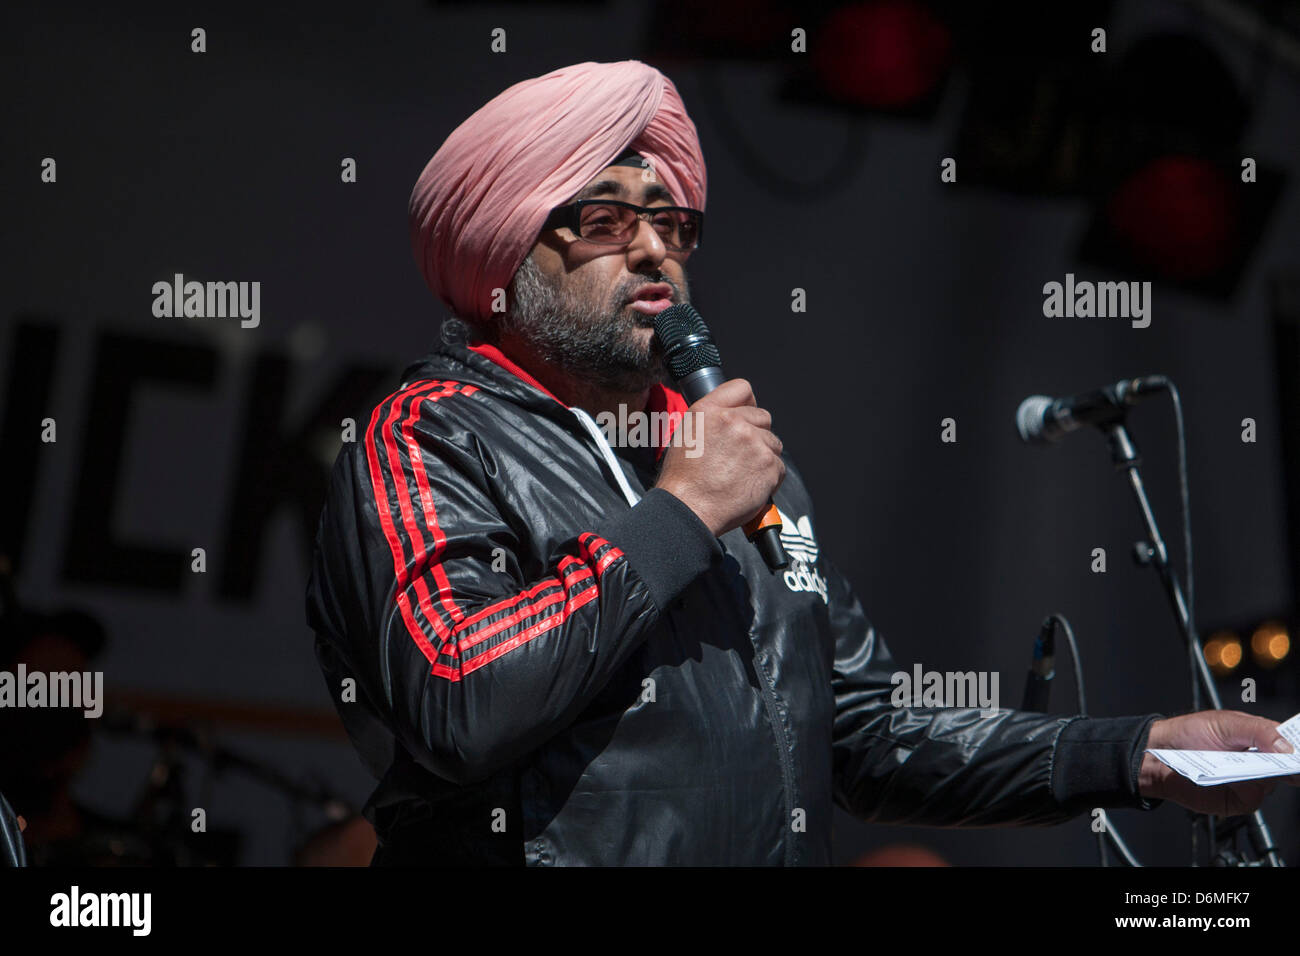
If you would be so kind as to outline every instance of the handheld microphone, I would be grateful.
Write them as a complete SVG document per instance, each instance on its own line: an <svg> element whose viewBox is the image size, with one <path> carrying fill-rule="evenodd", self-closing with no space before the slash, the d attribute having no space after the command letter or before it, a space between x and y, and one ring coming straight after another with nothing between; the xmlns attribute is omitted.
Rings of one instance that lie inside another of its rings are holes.
<svg viewBox="0 0 1300 956"><path fill-rule="evenodd" d="M1055 621L1053 617L1048 617L1044 621L1035 642L1026 681L1021 710L1047 714L1052 680L1054 676L1054 645Z"/></svg>
<svg viewBox="0 0 1300 956"><path fill-rule="evenodd" d="M657 314L655 321L655 332L665 353L668 366L674 381L689 406L727 380L721 366L720 354L707 327L697 311L688 302L670 306ZM789 562L780 541L781 521L775 505L769 499L766 509L743 526L748 540L756 546L770 570L774 571L787 567Z"/></svg>
<svg viewBox="0 0 1300 956"><path fill-rule="evenodd" d="M1166 376L1154 375L1126 380L1092 391L1064 398L1055 399L1040 395L1030 396L1021 403L1016 413L1016 426L1022 440L1028 443L1056 442L1066 434L1086 424L1102 428L1121 420L1129 408L1141 398L1168 387Z"/></svg>

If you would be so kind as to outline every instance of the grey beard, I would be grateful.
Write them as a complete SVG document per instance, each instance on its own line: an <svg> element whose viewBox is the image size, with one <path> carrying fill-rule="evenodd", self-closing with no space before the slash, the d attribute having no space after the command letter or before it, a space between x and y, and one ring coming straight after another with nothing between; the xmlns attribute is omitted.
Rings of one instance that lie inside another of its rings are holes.
<svg viewBox="0 0 1300 956"><path fill-rule="evenodd" d="M636 392L670 380L658 338L652 338L649 349L643 348L632 334L640 328L653 327L655 317L624 309L626 293L604 307L588 301L564 302L555 288L528 255L517 271L512 284L513 307L501 320L500 329L518 335L546 361L580 383L609 391ZM665 276L646 277L644 281L667 281ZM688 292L683 288L683 302Z"/></svg>

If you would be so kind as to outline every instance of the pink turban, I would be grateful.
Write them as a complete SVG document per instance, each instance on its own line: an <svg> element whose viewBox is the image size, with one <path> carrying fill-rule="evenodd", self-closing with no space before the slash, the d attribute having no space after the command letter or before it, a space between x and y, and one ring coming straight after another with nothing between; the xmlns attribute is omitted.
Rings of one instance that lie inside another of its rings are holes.
<svg viewBox="0 0 1300 956"><path fill-rule="evenodd" d="M512 85L487 103L452 132L421 173L409 200L409 221L414 255L427 284L455 315L470 321L490 318L494 288L505 288L531 249L551 208L565 203L629 147L647 158L677 204L705 209L706 172L696 130L673 83L658 70L634 59L615 63L584 62Z"/></svg>

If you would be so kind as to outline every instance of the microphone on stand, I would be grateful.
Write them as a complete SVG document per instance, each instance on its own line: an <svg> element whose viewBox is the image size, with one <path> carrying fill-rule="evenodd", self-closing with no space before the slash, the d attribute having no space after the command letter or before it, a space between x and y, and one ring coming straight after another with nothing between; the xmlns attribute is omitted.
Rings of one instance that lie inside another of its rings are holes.
<svg viewBox="0 0 1300 956"><path fill-rule="evenodd" d="M1064 398L1055 399L1040 395L1030 396L1021 403L1016 413L1016 425L1022 440L1028 443L1056 442L1066 434L1086 424L1103 428L1123 418L1129 408L1141 398L1164 389L1169 385L1165 376L1153 375L1126 380L1092 391Z"/></svg>

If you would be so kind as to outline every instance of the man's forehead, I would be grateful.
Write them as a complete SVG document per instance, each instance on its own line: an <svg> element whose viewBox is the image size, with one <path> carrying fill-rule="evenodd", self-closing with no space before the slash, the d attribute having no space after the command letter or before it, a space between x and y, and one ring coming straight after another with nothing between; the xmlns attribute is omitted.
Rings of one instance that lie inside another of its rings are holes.
<svg viewBox="0 0 1300 956"><path fill-rule="evenodd" d="M640 204L659 201L672 203L673 199L669 190L658 180L653 167L642 168L623 165L613 165L603 170L574 196L573 200L603 197L615 198Z"/></svg>

